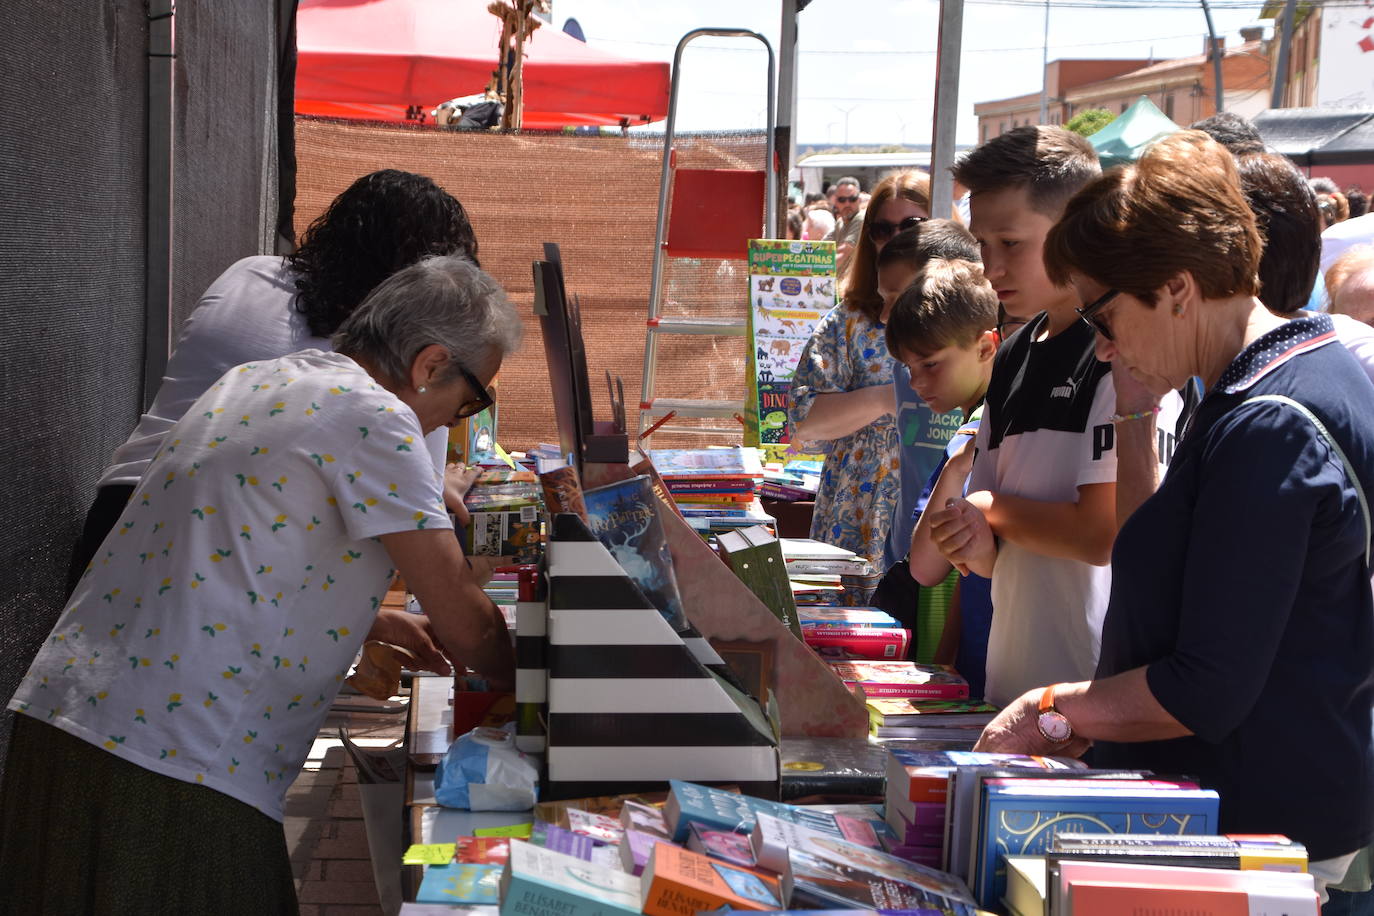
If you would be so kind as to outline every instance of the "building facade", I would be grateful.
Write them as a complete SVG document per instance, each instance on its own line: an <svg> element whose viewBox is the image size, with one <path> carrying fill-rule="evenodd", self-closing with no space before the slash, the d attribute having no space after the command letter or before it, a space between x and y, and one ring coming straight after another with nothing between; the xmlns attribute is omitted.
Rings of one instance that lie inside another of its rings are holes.
<svg viewBox="0 0 1374 916"><path fill-rule="evenodd" d="M1064 60L1051 62L1046 68L1047 124L1065 124L1083 110L1103 109L1119 115L1143 95L1149 97L1169 118L1184 126L1215 113L1215 71L1204 41L1204 53L1195 56L1156 62L1137 60ZM1270 76L1269 43L1260 39L1260 29L1242 31L1245 42L1224 50L1221 64L1225 109L1249 117L1268 107ZM1011 98L977 103L974 111L979 120L979 143L1016 127L1040 123L1040 92Z"/></svg>

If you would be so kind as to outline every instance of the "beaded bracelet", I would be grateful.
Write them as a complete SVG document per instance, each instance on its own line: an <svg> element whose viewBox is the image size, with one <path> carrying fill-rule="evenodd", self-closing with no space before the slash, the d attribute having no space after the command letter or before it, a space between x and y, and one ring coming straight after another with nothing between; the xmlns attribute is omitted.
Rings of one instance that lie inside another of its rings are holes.
<svg viewBox="0 0 1374 916"><path fill-rule="evenodd" d="M1116 423L1143 419L1152 417L1160 413L1161 407L1157 405L1141 412L1126 414L1114 414L1108 417L1109 422Z"/></svg>

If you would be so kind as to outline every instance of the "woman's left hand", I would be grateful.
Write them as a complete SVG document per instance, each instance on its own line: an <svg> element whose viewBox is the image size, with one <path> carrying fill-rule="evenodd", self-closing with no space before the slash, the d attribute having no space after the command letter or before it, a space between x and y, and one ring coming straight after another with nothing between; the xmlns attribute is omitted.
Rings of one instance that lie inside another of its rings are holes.
<svg viewBox="0 0 1374 916"><path fill-rule="evenodd" d="M442 675L451 674L451 667L440 649L427 617L422 614L412 614L402 610L384 608L379 610L373 625L367 636L367 640L375 640L402 647L413 653L426 670Z"/></svg>
<svg viewBox="0 0 1374 916"><path fill-rule="evenodd" d="M1005 753L1048 756L1079 757L1092 745L1090 740L1076 736L1063 743L1050 742L1041 734L1037 722L1040 698L1043 692L1040 687L1026 692L1002 710L993 721L986 726L974 750L980 752Z"/></svg>
<svg viewBox="0 0 1374 916"><path fill-rule="evenodd" d="M470 515L465 505L464 497L482 471L478 466L466 467L462 464L448 464L445 469L443 492L445 506L455 515L457 526L461 528L467 525L470 520Z"/></svg>

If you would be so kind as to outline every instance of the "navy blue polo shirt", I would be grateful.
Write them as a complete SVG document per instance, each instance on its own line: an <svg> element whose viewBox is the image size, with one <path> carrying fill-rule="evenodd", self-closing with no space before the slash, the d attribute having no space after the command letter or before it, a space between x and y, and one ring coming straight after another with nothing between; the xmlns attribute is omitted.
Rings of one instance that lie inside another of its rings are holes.
<svg viewBox="0 0 1374 916"><path fill-rule="evenodd" d="M1314 412L1349 457L1366 491L1374 495L1374 386L1337 338L1329 318L1323 315L1291 321L1256 340L1235 359L1203 400L1175 453L1162 485L1123 526L1113 550L1111 597L1103 628L1098 678L1145 666L1152 695L1194 735L1169 741L1097 744L1097 764L1193 775L1220 793L1222 833L1283 833L1305 844L1313 861L1346 854L1369 843L1374 822L1374 755L1371 750L1371 706L1374 702L1374 604L1365 557L1370 542L1359 500L1340 460L1306 417L1289 405L1245 401L1259 394L1286 395Z"/></svg>

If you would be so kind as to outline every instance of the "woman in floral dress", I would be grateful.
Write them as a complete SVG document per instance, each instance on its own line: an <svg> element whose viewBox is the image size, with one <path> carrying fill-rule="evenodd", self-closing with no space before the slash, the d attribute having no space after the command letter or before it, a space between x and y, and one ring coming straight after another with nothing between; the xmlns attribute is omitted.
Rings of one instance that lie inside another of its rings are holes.
<svg viewBox="0 0 1374 916"><path fill-rule="evenodd" d="M794 439L803 451L826 454L811 530L812 538L852 550L870 560L878 573L882 573L885 542L900 488L899 441L893 413L892 366L884 338L886 310L877 285L876 255L895 234L930 216L929 178L920 172L906 171L887 176L874 188L858 243L841 286L841 302L821 320L804 349L792 383L789 410Z"/></svg>

